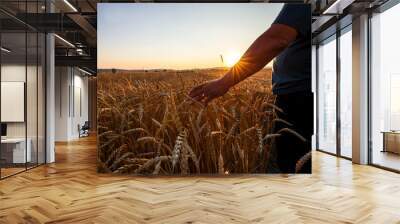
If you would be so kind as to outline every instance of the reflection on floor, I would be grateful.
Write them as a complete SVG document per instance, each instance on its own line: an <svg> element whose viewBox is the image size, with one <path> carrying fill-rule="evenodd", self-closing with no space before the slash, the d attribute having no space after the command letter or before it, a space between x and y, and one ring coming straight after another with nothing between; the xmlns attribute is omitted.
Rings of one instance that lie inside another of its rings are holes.
<svg viewBox="0 0 400 224"><path fill-rule="evenodd" d="M341 150L341 155L348 158L352 158L352 149L347 147L342 147Z"/></svg>
<svg viewBox="0 0 400 224"><path fill-rule="evenodd" d="M398 154L393 153L389 152L383 152L376 150L373 155L372 160L373 158L373 164L375 164L393 169L398 170L400 171L400 155Z"/></svg>
<svg viewBox="0 0 400 224"><path fill-rule="evenodd" d="M400 200L394 200L400 197L400 175L373 167L353 164L349 161L319 152L313 152L313 175L245 175L225 177L168 177L150 178L96 173L96 138L91 137L67 144L56 144L56 163L42 166L0 181L0 223L386 223L400 223Z"/></svg>
<svg viewBox="0 0 400 224"><path fill-rule="evenodd" d="M3 178L14 174L25 170L25 166L24 168L1 168L1 177Z"/></svg>
<svg viewBox="0 0 400 224"><path fill-rule="evenodd" d="M28 163L25 168L25 164L21 164L15 165L11 164L7 165L3 164L1 165L3 166L0 171L1 173L1 178L4 178L9 176L26 170L36 166L36 163Z"/></svg>

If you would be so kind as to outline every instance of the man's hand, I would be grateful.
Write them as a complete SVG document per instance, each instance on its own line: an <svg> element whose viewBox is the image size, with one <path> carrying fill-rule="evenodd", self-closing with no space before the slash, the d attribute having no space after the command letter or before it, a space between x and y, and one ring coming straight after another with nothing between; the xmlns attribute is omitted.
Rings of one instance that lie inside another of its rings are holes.
<svg viewBox="0 0 400 224"><path fill-rule="evenodd" d="M219 79L213 80L195 87L190 91L189 96L193 98L193 99L206 105L211 101L214 99L224 95L231 87L231 85L225 78L221 78Z"/></svg>
<svg viewBox="0 0 400 224"><path fill-rule="evenodd" d="M192 97L195 100L201 102L206 105L212 100L223 95L233 86L262 69L270 61L290 45L296 38L298 34L296 30L289 26L281 24L272 24L270 28L257 38L241 58L238 63L229 70L222 78L205 83L192 89L188 96Z"/></svg>

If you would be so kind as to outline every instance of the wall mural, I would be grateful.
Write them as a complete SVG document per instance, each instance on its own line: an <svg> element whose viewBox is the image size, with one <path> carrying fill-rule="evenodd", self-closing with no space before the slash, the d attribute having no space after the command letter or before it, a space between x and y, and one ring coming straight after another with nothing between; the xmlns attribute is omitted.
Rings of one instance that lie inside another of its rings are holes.
<svg viewBox="0 0 400 224"><path fill-rule="evenodd" d="M310 89L284 95L295 95L288 104L279 105L280 95L274 92L282 83L273 79L272 63L267 63L276 56L290 50L293 42L300 41L300 34L295 32L294 39L273 56L266 55L265 64L252 72L251 78L242 77L250 70L258 48L254 47L267 29L277 23L279 17L285 17L283 4L105 4L99 4L98 28L98 171L142 175L173 175L267 173L311 173L311 165L312 104L311 83L305 85ZM311 127L311 131L303 131L298 120L308 121L307 128ZM292 116L295 105L291 101L297 101L299 113ZM310 101L304 104L300 97L305 93ZM306 111L311 113L302 117L302 106L307 107ZM226 86L222 80L231 80L236 83ZM288 54L299 54L293 48ZM296 68L301 72L311 68ZM311 57L310 62L303 65L311 67ZM127 24L120 21L133 21ZM289 67L293 62L287 61Z"/></svg>

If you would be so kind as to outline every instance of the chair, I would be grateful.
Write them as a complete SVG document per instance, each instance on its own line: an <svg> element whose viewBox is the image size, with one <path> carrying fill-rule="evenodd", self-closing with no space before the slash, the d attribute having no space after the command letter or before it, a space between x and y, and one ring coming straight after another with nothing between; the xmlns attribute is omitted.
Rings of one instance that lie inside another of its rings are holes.
<svg viewBox="0 0 400 224"><path fill-rule="evenodd" d="M90 136L89 135L90 125L89 121L85 121L84 125L80 127L80 125L78 125L79 133L79 138L84 137Z"/></svg>

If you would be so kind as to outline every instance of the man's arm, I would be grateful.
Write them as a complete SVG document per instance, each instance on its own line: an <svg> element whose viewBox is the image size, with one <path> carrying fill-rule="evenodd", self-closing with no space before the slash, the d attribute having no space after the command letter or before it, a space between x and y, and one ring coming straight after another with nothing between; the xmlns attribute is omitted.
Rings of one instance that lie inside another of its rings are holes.
<svg viewBox="0 0 400 224"><path fill-rule="evenodd" d="M193 88L189 94L189 96L198 101L203 101L205 105L212 100L223 95L233 86L262 69L267 64L294 41L299 33L295 29L289 26L281 24L272 24L271 27L255 40L238 62L222 77L220 79L214 80Z"/></svg>

